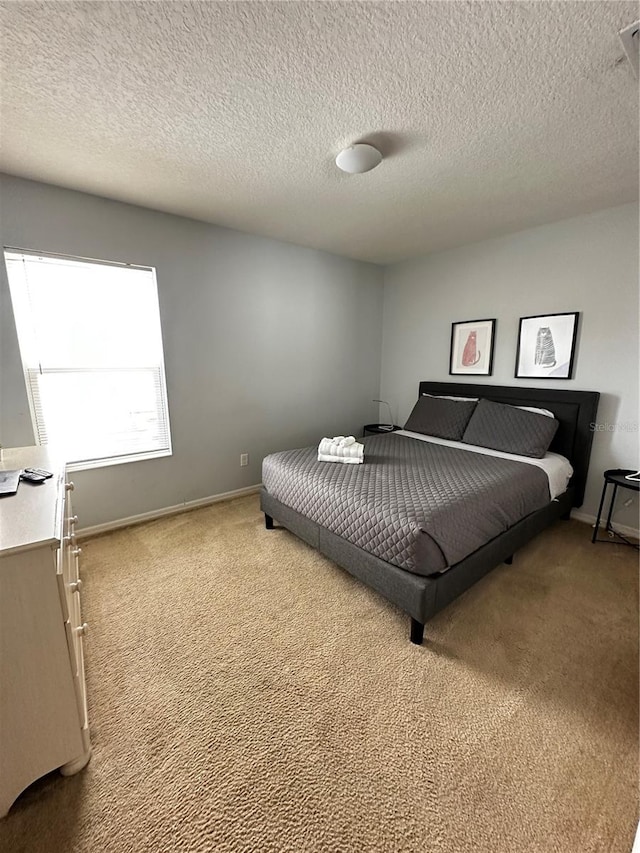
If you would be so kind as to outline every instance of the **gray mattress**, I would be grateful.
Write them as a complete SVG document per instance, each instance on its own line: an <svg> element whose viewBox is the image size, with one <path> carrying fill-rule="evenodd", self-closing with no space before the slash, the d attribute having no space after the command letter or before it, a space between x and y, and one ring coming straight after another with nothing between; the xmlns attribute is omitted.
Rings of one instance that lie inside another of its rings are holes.
<svg viewBox="0 0 640 853"><path fill-rule="evenodd" d="M391 434L365 437L365 463L358 465L318 462L316 447L274 453L263 460L263 485L267 492L282 503L357 546L385 561L419 575L432 574L458 562L523 518L550 502L547 474L535 466L417 440L409 437Z"/></svg>

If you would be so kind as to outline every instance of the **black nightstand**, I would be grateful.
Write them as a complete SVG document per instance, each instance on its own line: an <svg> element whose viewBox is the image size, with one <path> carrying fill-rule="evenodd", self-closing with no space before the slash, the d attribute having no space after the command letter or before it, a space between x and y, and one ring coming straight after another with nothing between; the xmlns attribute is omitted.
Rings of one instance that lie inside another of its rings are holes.
<svg viewBox="0 0 640 853"><path fill-rule="evenodd" d="M604 483L597 517L595 527L592 538L592 543L601 542L599 543L615 542L615 539L599 539L598 537L600 522L605 501L607 488L609 484L613 484L613 492L610 500L606 524L604 530L612 536L617 538L626 544L639 549L638 545L630 541L612 527L611 519L618 488L623 488L635 491L640 491L640 481L626 479L626 475L638 473L631 469L611 469L604 472Z"/></svg>
<svg viewBox="0 0 640 853"><path fill-rule="evenodd" d="M363 427L363 436L368 433L375 434L383 434L388 433L402 429L402 427L398 425L394 425L393 428L394 429L382 428L388 425L376 423L368 424Z"/></svg>

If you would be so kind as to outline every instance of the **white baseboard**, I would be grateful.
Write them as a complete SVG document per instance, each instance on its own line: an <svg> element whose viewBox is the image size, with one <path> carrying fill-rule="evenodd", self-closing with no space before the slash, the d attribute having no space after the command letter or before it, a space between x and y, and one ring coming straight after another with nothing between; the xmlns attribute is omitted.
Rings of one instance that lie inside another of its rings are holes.
<svg viewBox="0 0 640 853"><path fill-rule="evenodd" d="M635 538L640 538L640 531L630 526L615 523L615 520L612 520L612 525L616 530L620 531L623 535ZM582 522L588 523L591 527L595 527L596 516L584 513L576 510L571 510L571 518L575 519ZM600 528L603 530L606 522L606 516L605 519L601 519Z"/></svg>
<svg viewBox="0 0 640 853"><path fill-rule="evenodd" d="M259 493L262 484L258 484L223 493L189 501L176 505L100 524L78 529L75 535L79 538L87 538L99 534L161 518L177 514L216 503L252 494Z"/></svg>

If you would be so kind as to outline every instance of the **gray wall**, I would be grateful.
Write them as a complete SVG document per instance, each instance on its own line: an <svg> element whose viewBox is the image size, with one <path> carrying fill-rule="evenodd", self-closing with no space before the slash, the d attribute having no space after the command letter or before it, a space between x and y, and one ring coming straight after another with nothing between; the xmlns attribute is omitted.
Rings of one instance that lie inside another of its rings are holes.
<svg viewBox="0 0 640 853"><path fill-rule="evenodd" d="M150 265L157 268L174 456L75 473L77 502L84 526L102 523L259 483L261 457L274 450L315 443L323 434L358 432L364 422L379 419L373 396L391 400L396 422L403 423L414 403L420 379L447 379L451 322L496 316L498 323L492 383L599 390L602 395L598 421L615 429L596 433L584 512L595 515L605 467L638 466L638 432L624 430L638 424L638 208L627 205L391 266L384 271L375 266L17 178L0 176L0 238L3 245ZM519 316L577 310L582 314L574 379L566 382L514 380L513 373ZM3 263L0 276L0 442L9 447L34 443ZM637 528L637 505L618 514L621 521ZM239 468L239 453L250 452L250 466Z"/></svg>
<svg viewBox="0 0 640 853"><path fill-rule="evenodd" d="M0 237L2 245L154 266L157 272L174 456L74 473L77 489L74 500L85 527L260 483L262 456L274 450L313 444L326 434L358 433L364 423L377 419L377 405L371 402L379 391L383 287L383 270L375 266L30 181L4 176L0 178ZM0 442L9 447L34 443L4 266L0 263L0 402ZM250 452L250 466L239 468L239 454Z"/></svg>
<svg viewBox="0 0 640 853"><path fill-rule="evenodd" d="M457 377L462 381L555 388L598 390L602 394L597 421L617 427L613 432L596 432L586 498L582 512L595 516L602 485L602 471L609 467L638 467L638 207L632 204L532 229L509 236L434 254L387 268L385 278L381 396L392 401L395 416L403 423L416 400L419 380L448 380L451 322L497 317L496 342L493 377ZM581 311L576 365L572 381L513 379L519 318L523 316L566 311ZM637 499L634 506L615 515L624 523L637 528Z"/></svg>

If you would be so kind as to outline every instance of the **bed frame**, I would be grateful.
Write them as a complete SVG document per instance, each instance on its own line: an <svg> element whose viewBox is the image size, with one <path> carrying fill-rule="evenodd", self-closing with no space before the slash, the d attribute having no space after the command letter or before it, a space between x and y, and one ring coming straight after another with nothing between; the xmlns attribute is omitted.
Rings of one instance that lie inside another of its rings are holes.
<svg viewBox="0 0 640 853"><path fill-rule="evenodd" d="M593 436L591 424L595 421L599 397L598 392L545 389L464 383L422 381L419 385L419 393L478 397L501 403L536 406L552 411L560 423L550 449L567 457L574 468L574 473L566 492L544 507L526 517L443 573L427 577L417 575L386 562L354 545L276 500L263 488L261 494L261 505L267 529L273 529L275 520L396 605L411 617L410 639L414 644L422 645L425 623L489 572L503 562L511 564L515 552L545 528L561 518L568 519L572 507L580 507L583 501Z"/></svg>

